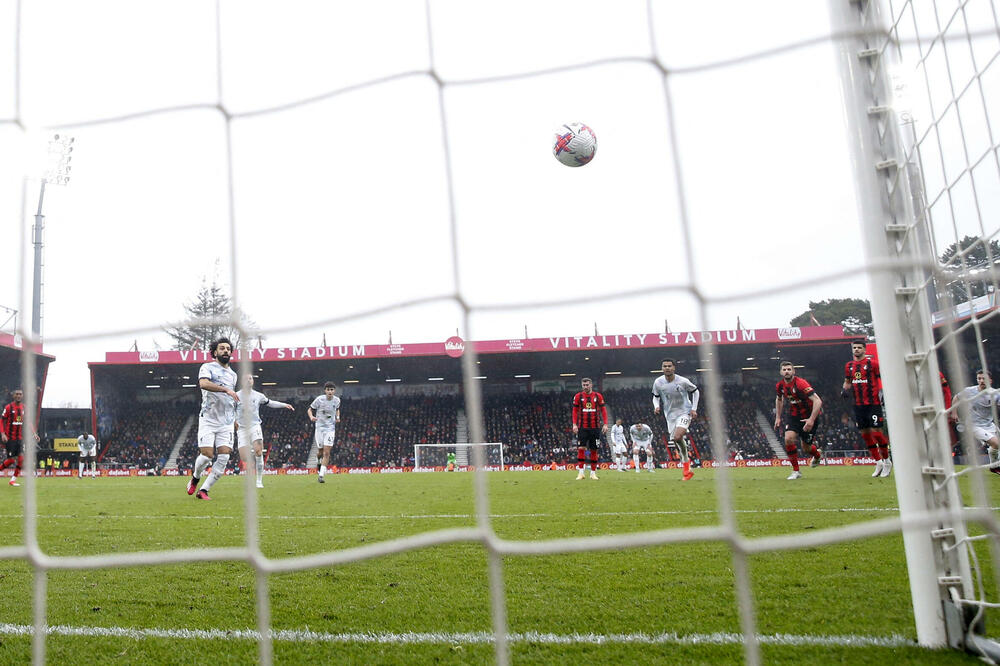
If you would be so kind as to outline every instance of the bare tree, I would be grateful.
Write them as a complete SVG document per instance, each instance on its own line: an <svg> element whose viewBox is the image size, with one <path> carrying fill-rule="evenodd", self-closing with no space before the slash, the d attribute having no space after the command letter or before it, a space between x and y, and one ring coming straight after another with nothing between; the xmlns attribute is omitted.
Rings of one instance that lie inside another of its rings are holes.
<svg viewBox="0 0 1000 666"><path fill-rule="evenodd" d="M173 348L179 350L198 349L207 351L212 341L220 337L228 337L237 348L244 340L241 330L231 322L233 307L230 297L215 278L210 285L204 277L202 285L192 301L183 305L188 323L176 327L164 328L165 332L173 339ZM258 330L255 322L244 313L240 313L239 320L243 330L249 334L250 338L244 339L248 345L253 340L258 342L264 338L252 332Z"/></svg>

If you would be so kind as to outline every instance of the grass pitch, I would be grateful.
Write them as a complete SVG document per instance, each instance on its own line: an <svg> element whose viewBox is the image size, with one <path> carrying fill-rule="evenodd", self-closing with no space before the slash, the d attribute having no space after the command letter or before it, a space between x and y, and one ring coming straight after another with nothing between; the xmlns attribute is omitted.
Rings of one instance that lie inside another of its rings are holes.
<svg viewBox="0 0 1000 666"><path fill-rule="evenodd" d="M616 551L503 558L513 663L551 663L578 660L594 663L741 663L732 557L725 543L697 543ZM273 630L283 632L274 643L275 663L492 663L493 655L486 553L479 544L468 543L432 547L341 566L271 576L269 586ZM48 623L58 630L46 639L51 663L252 663L257 659L257 643L237 632L255 630L255 577L250 565L240 562L48 572ZM894 535L823 547L752 556L750 571L765 663L974 663L972 656L916 648L902 538ZM314 477L268 476L259 495L261 550L274 559L365 545L444 528L475 527L473 474L330 475L322 486ZM186 478L38 479L39 545L48 555L69 556L200 547L242 546L244 537L242 477L226 477L213 488L211 502L200 502L185 494ZM677 470L652 473L603 471L600 481L576 481L573 472L513 472L488 474L493 528L504 539L529 540L602 535L719 524L713 472L701 469L693 481L681 484ZM805 468L802 481L786 481L787 468L732 470L734 505L740 532L751 537L808 531L893 516L897 503L893 479L871 479L870 468ZM27 663L31 654L31 637L21 633L32 620L32 569L24 561L0 561L0 663ZM0 522L0 546L23 544L23 489L8 488ZM978 544L980 561L989 566L986 545ZM992 572L986 572L986 590L996 590ZM1000 486L993 485L991 502L998 505Z"/></svg>

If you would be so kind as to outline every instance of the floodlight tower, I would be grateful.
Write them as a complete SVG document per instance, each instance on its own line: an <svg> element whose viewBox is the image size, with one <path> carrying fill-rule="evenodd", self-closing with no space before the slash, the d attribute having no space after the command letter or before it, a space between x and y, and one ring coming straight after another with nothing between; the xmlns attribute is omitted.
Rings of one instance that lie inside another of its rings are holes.
<svg viewBox="0 0 1000 666"><path fill-rule="evenodd" d="M46 169L41 180L38 206L32 235L34 248L33 296L32 307L32 336L36 342L41 340L41 303L42 281L42 260L44 217L42 213L44 196L46 184L65 185L69 183L74 137L56 134L48 141Z"/></svg>

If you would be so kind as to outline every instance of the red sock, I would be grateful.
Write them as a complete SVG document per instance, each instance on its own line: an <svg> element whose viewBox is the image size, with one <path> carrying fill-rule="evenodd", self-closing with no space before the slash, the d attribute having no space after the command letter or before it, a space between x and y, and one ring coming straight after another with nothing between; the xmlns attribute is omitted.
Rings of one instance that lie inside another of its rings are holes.
<svg viewBox="0 0 1000 666"><path fill-rule="evenodd" d="M590 451L590 467L592 472L595 472L598 460L598 450L594 449Z"/></svg>
<svg viewBox="0 0 1000 666"><path fill-rule="evenodd" d="M794 471L799 471L799 466L797 452L797 447L794 445L786 444L786 451L789 457L792 467Z"/></svg>
<svg viewBox="0 0 1000 666"><path fill-rule="evenodd" d="M686 461L684 462L683 463L683 472L685 475L689 473L690 473L690 461Z"/></svg>
<svg viewBox="0 0 1000 666"><path fill-rule="evenodd" d="M582 472L585 468L585 449L582 447L578 447L578 469Z"/></svg>
<svg viewBox="0 0 1000 666"><path fill-rule="evenodd" d="M889 460L889 440L883 431L878 430L874 432L875 440L878 445L879 451L883 460Z"/></svg>
<svg viewBox="0 0 1000 666"><path fill-rule="evenodd" d="M820 455L819 451L816 445L811 445L810 452L812 456L818 458Z"/></svg>
<svg viewBox="0 0 1000 666"><path fill-rule="evenodd" d="M9 466L15 462L15 458L8 458L1 463L0 464L0 470L2 470Z"/></svg>
<svg viewBox="0 0 1000 666"><path fill-rule="evenodd" d="M881 460L881 457L874 433L870 431L862 433L862 437L868 449L870 454L876 461Z"/></svg>

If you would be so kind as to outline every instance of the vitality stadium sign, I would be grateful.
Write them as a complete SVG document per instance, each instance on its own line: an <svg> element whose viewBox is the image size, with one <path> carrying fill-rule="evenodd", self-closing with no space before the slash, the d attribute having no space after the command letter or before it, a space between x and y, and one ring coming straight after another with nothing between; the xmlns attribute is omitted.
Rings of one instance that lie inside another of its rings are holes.
<svg viewBox="0 0 1000 666"><path fill-rule="evenodd" d="M237 362L245 357L252 361L290 361L353 358L375 358L429 356L459 356L470 346L478 354L604 349L663 348L694 346L706 342L722 345L811 341L849 340L841 326L813 326L798 328L764 329L736 329L658 333L634 333L477 341L466 341L456 336L442 342L393 344L351 344L302 347L253 348L235 351L233 357ZM208 352L203 350L154 352L106 352L105 364L162 363L204 363L212 360Z"/></svg>

